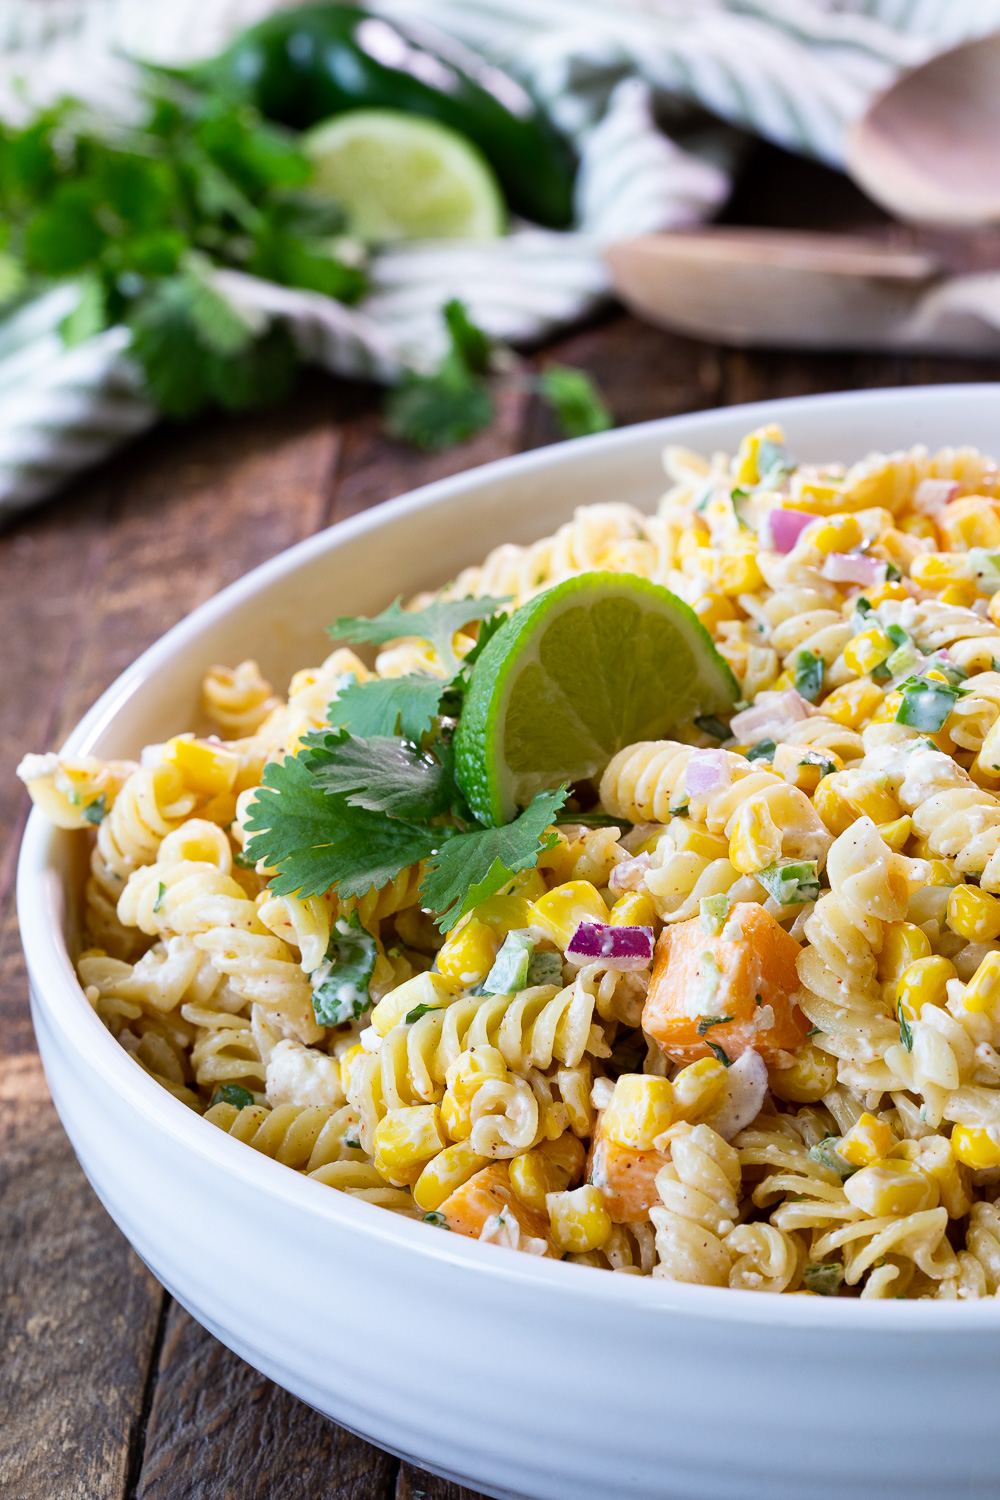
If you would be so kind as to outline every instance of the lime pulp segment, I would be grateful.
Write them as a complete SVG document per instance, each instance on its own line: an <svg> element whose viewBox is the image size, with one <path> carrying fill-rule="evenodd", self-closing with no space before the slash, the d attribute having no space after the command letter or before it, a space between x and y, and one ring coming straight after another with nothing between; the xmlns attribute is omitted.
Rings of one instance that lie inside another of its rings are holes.
<svg viewBox="0 0 1000 1500"><path fill-rule="evenodd" d="M313 189L338 202L348 215L350 230L365 240L382 243L421 238L491 239L504 232L505 204L492 169L477 149L457 132L435 121L393 110L361 109L337 115L308 132L301 142L314 167Z"/></svg>
<svg viewBox="0 0 1000 1500"><path fill-rule="evenodd" d="M509 821L540 790L597 776L616 752L629 743L668 736L701 714L729 715L739 693L735 679L692 610L668 590L632 574L587 573L556 586L520 608L496 634L475 666L456 737L457 772L468 803L477 815L494 826Z"/></svg>

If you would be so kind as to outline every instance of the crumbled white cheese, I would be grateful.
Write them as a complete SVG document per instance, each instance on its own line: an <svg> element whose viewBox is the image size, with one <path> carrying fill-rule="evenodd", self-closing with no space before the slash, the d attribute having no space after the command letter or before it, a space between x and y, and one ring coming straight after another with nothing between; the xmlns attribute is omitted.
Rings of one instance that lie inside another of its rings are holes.
<svg viewBox="0 0 1000 1500"><path fill-rule="evenodd" d="M315 1106L336 1107L343 1103L345 1098L340 1079L340 1069L335 1059L313 1048L306 1047L291 1039L283 1039L272 1048L266 1069L266 1097L271 1106L288 1103L301 1107Z"/></svg>
<svg viewBox="0 0 1000 1500"><path fill-rule="evenodd" d="M55 775L59 768L59 757L54 751L43 754L31 753L25 754L16 769L17 776L26 784L32 781L38 780Z"/></svg>
<svg viewBox="0 0 1000 1500"><path fill-rule="evenodd" d="M548 1248L546 1241L522 1233L520 1223L509 1209L499 1214L489 1216L485 1221L479 1236L481 1242L490 1243L540 1256L546 1255Z"/></svg>
<svg viewBox="0 0 1000 1500"><path fill-rule="evenodd" d="M596 1078L591 1091L591 1104L595 1110L605 1110L610 1104L614 1089L612 1081L606 1078Z"/></svg>

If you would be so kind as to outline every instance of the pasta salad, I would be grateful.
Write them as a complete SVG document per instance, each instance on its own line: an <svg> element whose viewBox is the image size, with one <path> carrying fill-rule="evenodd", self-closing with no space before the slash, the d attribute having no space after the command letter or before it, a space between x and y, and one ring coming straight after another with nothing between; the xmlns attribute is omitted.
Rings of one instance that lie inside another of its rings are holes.
<svg viewBox="0 0 1000 1500"><path fill-rule="evenodd" d="M330 627L340 646L277 696L252 660L208 671L202 693L206 725L144 750L140 763L29 754L18 771L39 808L92 844L79 977L89 1004L139 1066L214 1127L320 1183L441 1229L539 1256L687 1283L806 1295L970 1299L1000 1292L1000 465L970 448L874 455L852 466L797 464L776 426L747 434L734 457L665 450L669 486L653 516L618 502L585 507L548 539L500 548L441 592Z"/></svg>

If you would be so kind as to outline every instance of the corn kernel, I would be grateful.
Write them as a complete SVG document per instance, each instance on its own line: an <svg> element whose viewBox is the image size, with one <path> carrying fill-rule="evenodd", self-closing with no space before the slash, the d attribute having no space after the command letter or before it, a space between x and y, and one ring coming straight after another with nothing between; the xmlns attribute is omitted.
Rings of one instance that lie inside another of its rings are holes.
<svg viewBox="0 0 1000 1500"><path fill-rule="evenodd" d="M951 1144L958 1160L973 1170L985 1170L1000 1166L1000 1146L986 1129L956 1125L952 1131Z"/></svg>
<svg viewBox="0 0 1000 1500"><path fill-rule="evenodd" d="M949 898L947 921L953 931L972 942L988 942L1000 937L1000 902L976 886L961 885L954 888Z"/></svg>
<svg viewBox="0 0 1000 1500"><path fill-rule="evenodd" d="M555 887L531 905L530 923L541 927L561 948L565 949L581 921L590 920L605 924L609 922L610 914L606 904L594 885L589 881L575 880Z"/></svg>
<svg viewBox="0 0 1000 1500"><path fill-rule="evenodd" d="M178 735L167 741L163 751L163 760L177 767L187 790L211 797L231 792L240 767L239 755L220 744L198 740L188 735Z"/></svg>
<svg viewBox="0 0 1000 1500"><path fill-rule="evenodd" d="M531 1149L510 1160L508 1164L511 1185L516 1195L528 1206L544 1212L546 1208L547 1194L565 1190L567 1180L564 1173L560 1172L555 1163L538 1149Z"/></svg>
<svg viewBox="0 0 1000 1500"><path fill-rule="evenodd" d="M987 614L992 623L1000 625L1000 591L996 591L992 596L987 607Z"/></svg>
<svg viewBox="0 0 1000 1500"><path fill-rule="evenodd" d="M664 1078L641 1074L624 1074L616 1081L611 1101L602 1118L602 1133L618 1145L643 1150L650 1149L655 1138L673 1124L676 1118L673 1086Z"/></svg>
<svg viewBox="0 0 1000 1500"><path fill-rule="evenodd" d="M471 1109L469 1102L460 1100L450 1091L446 1091L440 1103L442 1124L449 1139L453 1142L466 1142L471 1135L472 1129Z"/></svg>
<svg viewBox="0 0 1000 1500"><path fill-rule="evenodd" d="M821 712L842 726L858 730L880 706L883 696L882 690L868 679L863 677L834 689L821 704Z"/></svg>
<svg viewBox="0 0 1000 1500"><path fill-rule="evenodd" d="M786 669L777 677L773 685L773 691L784 691L794 686L794 674L790 669Z"/></svg>
<svg viewBox="0 0 1000 1500"><path fill-rule="evenodd" d="M904 1159L916 1163L937 1183L941 1202L950 1218L963 1218L968 1212L972 1201L967 1164L960 1162L956 1155L953 1142L935 1134L918 1140L906 1139L897 1143L890 1153L892 1159Z"/></svg>
<svg viewBox="0 0 1000 1500"><path fill-rule="evenodd" d="M940 859L929 858L927 862L927 868L924 873L924 883L928 885L955 886L962 883L962 878L956 871L952 862ZM919 857L927 857L923 855Z"/></svg>
<svg viewBox="0 0 1000 1500"><path fill-rule="evenodd" d="M911 597L904 583L898 580L891 580L873 588L866 589L860 597L865 598L873 609L887 600L904 600Z"/></svg>
<svg viewBox="0 0 1000 1500"><path fill-rule="evenodd" d="M774 773L782 777L786 782L809 795L813 794L823 776L843 768L843 761L833 751L817 750L801 745L782 743L777 745L772 761Z"/></svg>
<svg viewBox="0 0 1000 1500"><path fill-rule="evenodd" d="M878 961L878 976L882 982L890 981L894 987L905 970L914 962L932 956L931 942L921 928L909 922L887 924Z"/></svg>
<svg viewBox="0 0 1000 1500"><path fill-rule="evenodd" d="M877 825L879 834L882 839L894 852L901 853L912 835L913 827L912 817L907 814L890 821Z"/></svg>
<svg viewBox="0 0 1000 1500"><path fill-rule="evenodd" d="M886 694L880 706L872 715L870 720L870 724L889 723L894 722L904 697L900 691L893 691Z"/></svg>
<svg viewBox="0 0 1000 1500"><path fill-rule="evenodd" d="M694 1123L710 1113L720 1102L726 1090L726 1066L713 1057L701 1059L681 1069L672 1081L674 1094L675 1118Z"/></svg>
<svg viewBox="0 0 1000 1500"><path fill-rule="evenodd" d="M734 484L742 486L755 486L764 476L758 472L757 459L761 444L766 441L777 445L783 445L785 440L783 429L776 424L770 424L744 436L738 449L734 465Z"/></svg>
<svg viewBox="0 0 1000 1500"><path fill-rule="evenodd" d="M813 804L827 829L836 836L846 832L856 820L856 811L838 789L836 773L821 779L813 796Z"/></svg>
<svg viewBox="0 0 1000 1500"><path fill-rule="evenodd" d="M723 835L710 833L685 818L676 818L671 820L669 827L670 836L677 850L696 854L710 860L729 857L729 842ZM647 843L648 852L654 852Z"/></svg>
<svg viewBox="0 0 1000 1500"><path fill-rule="evenodd" d="M938 1185L921 1167L909 1161L897 1159L884 1159L870 1164L848 1178L844 1184L844 1192L851 1203L873 1217L901 1217L936 1207L940 1197Z"/></svg>
<svg viewBox="0 0 1000 1500"><path fill-rule="evenodd" d="M792 483L793 501L794 508L814 511L818 514L833 514L847 502L847 489L842 483L820 479L812 479L795 476Z"/></svg>
<svg viewBox="0 0 1000 1500"><path fill-rule="evenodd" d="M750 553L725 553L719 557L714 570L716 588L728 597L735 597L742 593L755 592L764 587L764 580L754 555Z"/></svg>
<svg viewBox="0 0 1000 1500"><path fill-rule="evenodd" d="M502 1055L495 1047L487 1046L473 1046L458 1056L449 1066L446 1072L447 1090L462 1103L470 1102L481 1085L487 1078L505 1079L509 1071Z"/></svg>
<svg viewBox="0 0 1000 1500"><path fill-rule="evenodd" d="M552 1238L559 1249L565 1252L581 1253L597 1249L606 1242L612 1231L612 1224L599 1189L588 1183L576 1189L553 1192L546 1195L546 1205L550 1218Z"/></svg>
<svg viewBox="0 0 1000 1500"><path fill-rule="evenodd" d="M937 541L937 532L931 517L920 514L911 514L899 521L899 529L907 534L921 538Z"/></svg>
<svg viewBox="0 0 1000 1500"><path fill-rule="evenodd" d="M488 1159L475 1152L467 1140L445 1147L424 1166L412 1189L414 1201L418 1207L427 1212L437 1210L448 1196L488 1163Z"/></svg>
<svg viewBox="0 0 1000 1500"><path fill-rule="evenodd" d="M435 1008L445 1008L455 997L457 992L455 982L442 974L424 972L414 976L383 997L371 1012L371 1024L379 1036L385 1037L393 1027L402 1022L406 1015L420 1004Z"/></svg>
<svg viewBox="0 0 1000 1500"><path fill-rule="evenodd" d="M894 1143L891 1127L886 1122L867 1112L862 1114L838 1145L838 1153L855 1167L868 1167L888 1155Z"/></svg>
<svg viewBox="0 0 1000 1500"><path fill-rule="evenodd" d="M943 552L930 552L917 557L912 563L910 573L912 580L925 590L940 590L950 584L969 580L970 566L966 555Z"/></svg>
<svg viewBox="0 0 1000 1500"><path fill-rule="evenodd" d="M383 1167L391 1174L420 1165L443 1150L447 1144L443 1131L439 1107L431 1104L392 1109L379 1121L374 1133L374 1155L377 1169L382 1171Z"/></svg>
<svg viewBox="0 0 1000 1500"><path fill-rule="evenodd" d="M971 608L979 596L975 586L970 582L963 581L950 584L941 592L939 598L941 603Z"/></svg>
<svg viewBox="0 0 1000 1500"><path fill-rule="evenodd" d="M953 964L941 955L932 955L916 959L906 966L896 983L896 1004L897 1014L902 1014L906 1019L919 1016L924 1005L944 1006L947 1000L947 982L958 976Z"/></svg>
<svg viewBox="0 0 1000 1500"><path fill-rule="evenodd" d="M736 610L728 597L718 592L710 591L700 597L693 606L694 611L703 626L711 633L721 622L737 618Z"/></svg>
<svg viewBox="0 0 1000 1500"><path fill-rule="evenodd" d="M781 856L782 838L781 830L775 822L766 801L752 797L740 807L730 840L729 857L734 867L743 874L750 874L774 864Z"/></svg>
<svg viewBox="0 0 1000 1500"><path fill-rule="evenodd" d="M846 553L859 546L865 538L862 527L854 515L846 514L831 517L822 524L810 526L807 535L812 546L825 555L832 553Z"/></svg>
<svg viewBox="0 0 1000 1500"><path fill-rule="evenodd" d="M611 910L610 917L611 926L651 926L656 918L656 910L650 897L646 892L635 891L626 893L615 902Z"/></svg>
<svg viewBox="0 0 1000 1500"><path fill-rule="evenodd" d="M555 1139L541 1142L536 1149L546 1156L565 1179L559 1186L564 1188L578 1179L582 1172L586 1161L586 1150L581 1141L568 1130Z"/></svg>
<svg viewBox="0 0 1000 1500"><path fill-rule="evenodd" d="M475 919L458 928L452 929L437 956L437 966L440 973L464 986L477 984L486 977L492 967L499 945L498 937L492 928L479 920Z"/></svg>
<svg viewBox="0 0 1000 1500"><path fill-rule="evenodd" d="M886 633L873 627L856 635L846 646L843 653L845 664L849 670L859 675L866 675L876 668L890 656L895 648Z"/></svg>
<svg viewBox="0 0 1000 1500"><path fill-rule="evenodd" d="M340 1055L339 1060L342 1087L346 1091L350 1084L351 1069L359 1059L367 1055L366 1050L361 1044L355 1044Z"/></svg>
<svg viewBox="0 0 1000 1500"><path fill-rule="evenodd" d="M1000 952L990 952L983 959L965 990L963 998L964 1009L971 1012L989 1012L1000 995Z"/></svg>
<svg viewBox="0 0 1000 1500"><path fill-rule="evenodd" d="M811 1042L806 1042L796 1051L792 1064L786 1068L772 1068L769 1072L769 1083L772 1093L787 1102L800 1103L815 1103L833 1088L836 1082L836 1064L833 1058L824 1053Z"/></svg>

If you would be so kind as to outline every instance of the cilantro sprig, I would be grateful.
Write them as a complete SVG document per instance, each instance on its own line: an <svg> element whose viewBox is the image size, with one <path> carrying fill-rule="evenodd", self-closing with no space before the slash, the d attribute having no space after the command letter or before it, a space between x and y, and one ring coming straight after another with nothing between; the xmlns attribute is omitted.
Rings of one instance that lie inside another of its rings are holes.
<svg viewBox="0 0 1000 1500"><path fill-rule="evenodd" d="M268 766L247 818L247 857L274 870L270 885L277 894L306 897L334 889L343 898L386 885L410 865L424 861L426 871L418 894L444 931L485 898L501 890L517 872L535 866L540 853L558 838L548 831L566 800L567 788L540 792L516 818L501 827L486 827L470 812L455 778L450 709L460 710L470 661L501 619L495 612L505 599L438 601L419 612L403 611L397 603L374 618L340 617L329 629L338 638L378 645L406 633L434 641L441 658L456 669L450 678L397 678L347 685L329 707L330 727L304 735L300 753ZM451 647L455 631L475 620L481 621L479 646L461 663ZM359 734L361 726L380 732Z"/></svg>

